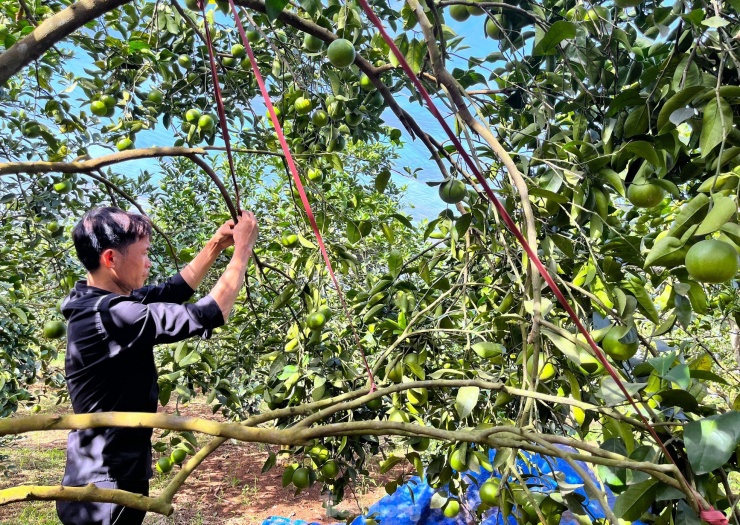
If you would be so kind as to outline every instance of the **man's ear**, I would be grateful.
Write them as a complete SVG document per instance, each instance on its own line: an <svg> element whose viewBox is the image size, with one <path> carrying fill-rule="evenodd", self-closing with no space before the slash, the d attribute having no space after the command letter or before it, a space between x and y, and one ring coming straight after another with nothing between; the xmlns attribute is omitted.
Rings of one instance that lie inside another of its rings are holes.
<svg viewBox="0 0 740 525"><path fill-rule="evenodd" d="M115 255L113 249L105 249L101 255L101 266L105 268L111 268L115 267Z"/></svg>

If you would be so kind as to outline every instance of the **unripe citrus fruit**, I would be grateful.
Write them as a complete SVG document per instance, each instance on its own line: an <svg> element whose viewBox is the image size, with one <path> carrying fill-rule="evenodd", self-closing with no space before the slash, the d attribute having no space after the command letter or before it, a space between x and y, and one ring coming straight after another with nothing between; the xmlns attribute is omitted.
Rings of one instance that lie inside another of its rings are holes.
<svg viewBox="0 0 740 525"><path fill-rule="evenodd" d="M43 333L44 337L51 339L58 339L64 337L66 334L66 326L63 322L59 321L49 321L44 324Z"/></svg>
<svg viewBox="0 0 740 525"><path fill-rule="evenodd" d="M337 39L330 44L327 50L327 58L334 67L341 68L345 68L349 66L354 62L356 54L355 48L349 40L343 39Z"/></svg>
<svg viewBox="0 0 740 525"><path fill-rule="evenodd" d="M162 457L157 461L156 468L157 472L166 473L172 471L173 464L170 457Z"/></svg>
<svg viewBox="0 0 740 525"><path fill-rule="evenodd" d="M308 487L310 483L310 477L309 470L304 467L300 467L293 472L292 481L295 486L300 489L304 489Z"/></svg>
<svg viewBox="0 0 740 525"><path fill-rule="evenodd" d="M178 57L178 64L182 67L186 69L189 69L192 65L192 60L188 55L184 54Z"/></svg>
<svg viewBox="0 0 740 525"><path fill-rule="evenodd" d="M131 148L133 146L133 142L130 138L126 137L125 137L121 139L116 143L116 147L118 151L124 151Z"/></svg>
<svg viewBox="0 0 740 525"><path fill-rule="evenodd" d="M410 404L418 406L425 405L428 400L428 392L426 388L420 388L416 389L410 389L406 390L406 396Z"/></svg>
<svg viewBox="0 0 740 525"><path fill-rule="evenodd" d="M376 90L376 88L369 76L363 73L360 78L360 86L362 90L368 92L372 92Z"/></svg>
<svg viewBox="0 0 740 525"><path fill-rule="evenodd" d="M98 100L91 102L90 109L93 114L97 116L104 116L108 113L108 108L103 101Z"/></svg>
<svg viewBox="0 0 740 525"><path fill-rule="evenodd" d="M187 452L183 449L182 448L178 448L174 450L173 451L170 457L171 461L176 464L180 464L184 461L187 456Z"/></svg>
<svg viewBox="0 0 740 525"><path fill-rule="evenodd" d="M201 111L199 109L195 108L191 108L186 112L185 117L186 121L190 123L193 123L198 121L202 115Z"/></svg>
<svg viewBox="0 0 740 525"><path fill-rule="evenodd" d="M60 229L60 224L56 221L52 221L48 223L47 222L46 228L50 233L54 233Z"/></svg>
<svg viewBox="0 0 740 525"><path fill-rule="evenodd" d="M161 91L156 89L154 89L148 93L147 98L148 101L154 104L161 104L163 101L164 97Z"/></svg>
<svg viewBox="0 0 740 525"><path fill-rule="evenodd" d="M281 238L281 242L284 246L289 248L293 247L297 245L299 241L298 237L295 233L287 232L287 231L282 233Z"/></svg>
<svg viewBox="0 0 740 525"><path fill-rule="evenodd" d="M403 374L403 364L399 361L387 372L387 376L390 381L397 383L401 381Z"/></svg>
<svg viewBox="0 0 740 525"><path fill-rule="evenodd" d="M465 5L453 4L455 5L450 6L449 11L450 16L455 20L459 22L463 22L469 18L471 13L470 13Z"/></svg>
<svg viewBox="0 0 740 525"><path fill-rule="evenodd" d="M58 193L63 194L67 193L71 191L73 187L71 181L67 180L63 180L53 185L54 190Z"/></svg>
<svg viewBox="0 0 740 525"><path fill-rule="evenodd" d="M116 98L110 95L106 94L101 96L100 101L104 103L105 104L107 108L114 108L117 102Z"/></svg>
<svg viewBox="0 0 740 525"><path fill-rule="evenodd" d="M639 341L636 341L627 343L620 340L621 329L612 328L606 335L601 342L603 348L607 355L617 360L626 360L632 358L635 354L639 345Z"/></svg>
<svg viewBox="0 0 740 525"><path fill-rule="evenodd" d="M231 47L231 54L234 58L239 59L244 58L247 54L245 47L241 44L236 44Z"/></svg>
<svg viewBox="0 0 740 525"><path fill-rule="evenodd" d="M463 461L462 450L457 450L451 455L450 462L450 466L456 471L460 472L464 472L468 470L466 463Z"/></svg>
<svg viewBox="0 0 740 525"><path fill-rule="evenodd" d="M326 478L335 479L339 472L339 467L335 461L331 460L325 463L321 468L322 473Z"/></svg>
<svg viewBox="0 0 740 525"><path fill-rule="evenodd" d="M328 122L329 116L326 111L319 109L314 112L311 118L312 124L317 127L321 127L325 126Z"/></svg>
<svg viewBox="0 0 740 525"><path fill-rule="evenodd" d="M214 118L210 115L205 114L201 116L198 120L198 126L201 130L206 131L212 131L215 127L215 122Z"/></svg>
<svg viewBox="0 0 740 525"><path fill-rule="evenodd" d="M396 409L394 408L389 411L388 418L390 422L409 423L410 419L408 413L402 410Z"/></svg>
<svg viewBox="0 0 740 525"><path fill-rule="evenodd" d="M331 319L333 315L333 311L327 305L323 305L317 310L321 313L322 313L327 321Z"/></svg>
<svg viewBox="0 0 740 525"><path fill-rule="evenodd" d="M439 195L443 202L450 204L454 204L463 200L466 195L465 183L456 179L447 181L441 184L439 188Z"/></svg>
<svg viewBox="0 0 740 525"><path fill-rule="evenodd" d="M362 122L364 118L364 114L354 111L349 111L349 110L345 112L345 121L348 126L354 127L358 125Z"/></svg>
<svg viewBox="0 0 740 525"><path fill-rule="evenodd" d="M310 330L319 330L323 328L326 322L326 318L322 313L318 312L313 312L307 317L306 324Z"/></svg>
<svg viewBox="0 0 740 525"><path fill-rule="evenodd" d="M695 280L708 283L721 283L727 281L736 275L738 268L738 254L734 247L728 243L714 239L701 241L690 248L686 256L685 262L688 273Z"/></svg>
<svg viewBox="0 0 740 525"><path fill-rule="evenodd" d="M323 173L320 169L314 168L312 168L308 170L308 179L313 182L318 183L322 181L323 179Z"/></svg>
<svg viewBox="0 0 740 525"><path fill-rule="evenodd" d="M458 501L451 498L443 508L443 513L445 517L452 518L456 517L459 513L460 509L460 505Z"/></svg>
<svg viewBox="0 0 740 525"><path fill-rule="evenodd" d="M310 99L301 96L297 98L294 104L294 108L297 114L304 115L310 113L312 109L312 103Z"/></svg>
<svg viewBox="0 0 740 525"><path fill-rule="evenodd" d="M340 152L344 150L346 145L346 139L341 134L334 139L330 140L327 146L327 152L329 153L336 152Z"/></svg>
<svg viewBox="0 0 740 525"><path fill-rule="evenodd" d="M656 184L648 182L642 183L634 183L629 186L627 193L627 198L634 206L642 208L651 208L660 204L665 196L665 190L660 186Z"/></svg>
<svg viewBox="0 0 740 525"><path fill-rule="evenodd" d="M319 52L323 48L324 44L323 40L313 35L306 34L303 41L303 45L306 50L313 53Z"/></svg>
<svg viewBox="0 0 740 525"><path fill-rule="evenodd" d="M477 16L484 14L485 12L482 8L475 6L466 6L467 11L472 15Z"/></svg>
<svg viewBox="0 0 740 525"><path fill-rule="evenodd" d="M500 479L492 477L481 485L479 490L479 494L482 502L490 506L494 506L498 504L498 500L500 484Z"/></svg>
<svg viewBox="0 0 740 525"><path fill-rule="evenodd" d="M500 40L505 36L506 21L503 15L499 14L492 17L494 18L489 18L486 20L485 29L486 35L493 39Z"/></svg>
<svg viewBox="0 0 740 525"><path fill-rule="evenodd" d="M552 363L546 360L544 355L540 355L538 359L538 377L540 381L547 381L553 378L556 374L556 370ZM534 365L534 355L531 355L527 361L526 367L528 374L532 374L533 369Z"/></svg>

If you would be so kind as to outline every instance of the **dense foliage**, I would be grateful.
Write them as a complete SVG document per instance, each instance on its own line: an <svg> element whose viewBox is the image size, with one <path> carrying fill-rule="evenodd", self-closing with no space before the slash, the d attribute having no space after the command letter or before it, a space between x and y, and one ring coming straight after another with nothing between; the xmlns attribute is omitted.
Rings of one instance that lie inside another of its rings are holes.
<svg viewBox="0 0 740 525"><path fill-rule="evenodd" d="M242 17L340 278L351 318L345 316L286 168L226 2L208 5L205 22L195 3L99 1L98 11L78 10L78 25L19 47L40 22L57 18L69 2L0 1L0 77L2 81L0 199L3 207L0 318L2 416L35 402L27 392L34 379L58 389L64 380L51 363L61 349L40 335L43 322L56 317L55 302L79 275L69 243L69 227L88 206L111 202L130 207L137 199L168 239L156 239L159 276L188 261L217 224L229 216L222 194L196 161L206 154L234 196L222 157L215 161L221 141L204 37L206 20L216 49L230 136L238 153L238 182L243 205L253 208L261 219L260 268L250 268L248 293L217 339L160 349L161 402L184 402L202 392L214 408L239 421L259 413L281 428L317 427L317 442L295 444L296 461L283 478L300 489L319 478L341 499L346 483L362 471L367 454L379 452L379 435L402 435L410 453L389 458L385 466L408 460L435 486L449 485L437 504L460 497L466 487L465 468L499 469L508 487L489 499L524 522L557 522L565 508L589 519L566 483L546 498L514 468L517 449L597 463L602 480L619 495L611 519L697 523L702 505L735 512L728 474L737 470L736 365L729 327L735 329L737 254L740 248L737 202L740 185L740 59L738 2L626 0L582 4L567 0L493 2L373 3L373 7L439 106L452 112L456 132L609 358L678 466L672 467L521 250L445 137L429 135L406 110L420 99L387 45L355 2L238 0ZM416 170L392 154L402 132L383 123L392 111L413 138L425 144L439 168L441 214L429 222L413 224L400 210L398 187L389 181L392 170ZM355 329L381 387L393 387L382 398L313 416L305 404L362 390L368 382ZM141 174L121 162L152 142L182 149L146 153L162 159L158 168ZM326 45L340 37L353 43L355 64L342 68L352 49ZM511 450L488 464L487 447ZM179 435L155 448L182 447ZM94 164L95 158L117 151L103 167Z"/></svg>

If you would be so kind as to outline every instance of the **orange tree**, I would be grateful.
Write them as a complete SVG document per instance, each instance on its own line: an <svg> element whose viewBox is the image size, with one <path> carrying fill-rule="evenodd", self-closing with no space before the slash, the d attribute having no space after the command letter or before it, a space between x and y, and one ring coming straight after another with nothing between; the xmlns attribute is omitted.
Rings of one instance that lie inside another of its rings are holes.
<svg viewBox="0 0 740 525"><path fill-rule="evenodd" d="M383 467L407 460L440 492L435 504L452 513L470 480L459 473L467 469L498 469L504 481L484 505L469 510L478 516L496 504L522 522L556 522L565 508L584 516L582 505L563 484L543 501L515 466L520 450L593 463L618 497L613 510L603 502L608 520L697 521L702 508L736 513L729 473L737 469L738 419L730 327L735 327L735 280L740 237L736 199L740 180L738 3L627 1L582 4L567 0L484 2L453 0L372 5L415 72L454 122L456 132L597 341L602 345L648 425L626 401L487 200L445 136L432 136L407 110L420 100L394 55L355 2L238 0L242 18L336 265L350 311L343 312L287 176L274 129L268 121L225 2L208 7L205 21L194 3L107 0L68 2L0 1L4 53L0 53L3 235L2 291L3 415L28 402L28 384L40 377L53 390L62 380L50 363L58 349L39 337L40 326L75 273L65 231L86 206L113 201L150 211L162 236L161 274L188 258L204 233L200 226L225 218L234 192L222 168L212 168L221 142L204 38L206 22L216 49L230 137L240 152L238 178L244 197L270 224L260 247L263 264L249 271L250 288L230 327L209 345L185 343L161 352L161 401L186 400L201 391L239 425L144 414L17 418L0 422L2 433L96 425L146 425L172 430L156 447L164 453L173 447L193 454L157 498L133 499L125 493L85 488L73 497L114 500L166 514L186 477L227 437L286 446L295 459L283 477L299 489L321 480L338 499L386 435L411 449L391 455ZM377 145L398 142L402 132L383 123L393 112L411 138L424 144L437 168L441 214L416 226L400 213L389 175L405 163ZM0 492L0 502L64 497L54 486ZM126 161L157 158L164 162L156 182L149 173L125 171ZM354 335L356 329L380 389L371 393ZM166 130L163 147L141 148L152 130ZM200 449L191 432L216 436ZM590 496L604 498L599 486L584 478ZM646 427L654 427L666 449L658 447ZM490 447L501 450L494 465L487 461ZM184 460L174 452L162 469Z"/></svg>

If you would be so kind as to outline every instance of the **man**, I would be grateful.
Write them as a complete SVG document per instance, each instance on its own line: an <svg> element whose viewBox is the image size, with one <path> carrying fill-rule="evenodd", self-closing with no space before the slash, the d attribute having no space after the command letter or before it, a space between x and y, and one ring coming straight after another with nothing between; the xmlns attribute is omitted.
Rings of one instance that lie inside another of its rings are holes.
<svg viewBox="0 0 740 525"><path fill-rule="evenodd" d="M158 402L157 372L153 352L153 345L180 341L195 336L210 337L214 328L224 325L239 293L258 232L255 216L250 212L241 212L238 223L229 221L220 227L201 252L179 273L160 285L144 287L151 264L148 257L152 224L148 218L111 207L89 210L72 232L78 257L88 272L86 280L78 281L62 305L62 312L68 321L68 338L65 365L68 388L75 413L119 411L155 413ZM100 488L116 488L147 495L152 474L151 429L107 428L71 431L68 438L67 457L63 486L82 486L92 482ZM107 503L57 501L57 512L64 525L140 525L145 512ZM221 251L233 244L234 254L226 269L209 294L195 303L183 304L190 298Z"/></svg>

